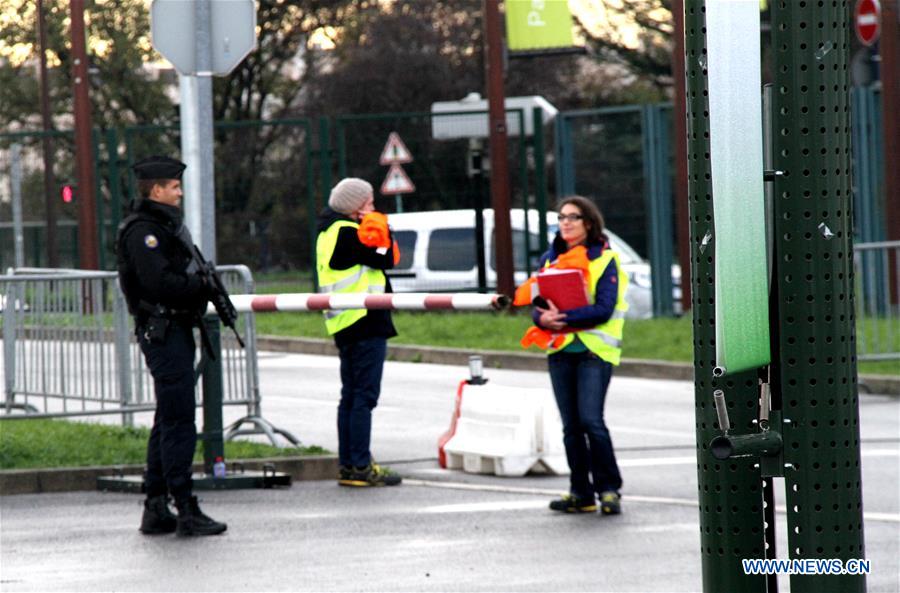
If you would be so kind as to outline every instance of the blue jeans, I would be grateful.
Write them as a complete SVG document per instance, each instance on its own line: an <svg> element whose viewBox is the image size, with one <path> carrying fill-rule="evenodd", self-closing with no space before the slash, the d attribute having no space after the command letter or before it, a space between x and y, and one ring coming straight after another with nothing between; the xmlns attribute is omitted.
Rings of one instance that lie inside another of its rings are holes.
<svg viewBox="0 0 900 593"><path fill-rule="evenodd" d="M387 345L386 338L379 337L366 339L339 347L340 369L342 387L337 420L339 444L339 461L340 465L362 467L369 465L371 461L370 444L372 410L376 407L379 396Z"/></svg>
<svg viewBox="0 0 900 593"><path fill-rule="evenodd" d="M618 491L623 484L615 457L612 443L603 415L606 394L612 371L612 365L590 352L572 353L560 352L548 356L549 373L563 426L563 438L570 472L570 487L572 495L586 499L593 499L595 492Z"/></svg>

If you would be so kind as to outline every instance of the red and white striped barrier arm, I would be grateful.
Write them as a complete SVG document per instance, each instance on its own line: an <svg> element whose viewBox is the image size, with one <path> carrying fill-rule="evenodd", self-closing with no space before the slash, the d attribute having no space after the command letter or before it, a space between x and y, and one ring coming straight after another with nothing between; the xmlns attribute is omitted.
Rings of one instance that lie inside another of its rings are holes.
<svg viewBox="0 0 900 593"><path fill-rule="evenodd" d="M422 311L437 310L503 310L509 306L510 300L508 296L495 294L461 293L396 293L380 294L358 293L290 293L270 295L230 295L231 301L238 312L292 312L353 309L416 310ZM214 308L210 305L207 313L215 313Z"/></svg>

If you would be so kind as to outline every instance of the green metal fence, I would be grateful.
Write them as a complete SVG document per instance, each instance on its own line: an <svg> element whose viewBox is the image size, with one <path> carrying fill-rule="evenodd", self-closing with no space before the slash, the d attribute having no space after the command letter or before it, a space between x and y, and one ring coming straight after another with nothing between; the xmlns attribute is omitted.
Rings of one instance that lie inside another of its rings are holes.
<svg viewBox="0 0 900 593"><path fill-rule="evenodd" d="M409 230L398 232L404 259L396 275L396 285L416 290L485 290L494 284L493 240L490 213L486 219L487 231L482 230L477 216L452 211L478 212L490 206L487 143L483 137L461 138L459 130L477 127L476 120L482 120L486 132L487 112L436 113L426 112L336 116L331 127L335 149L337 178L352 176L370 180L377 191L390 168L378 162L390 134L397 133L414 160L400 165L415 186L415 193L401 196L384 196L377 200L378 209L401 217L392 217L392 223L408 227L411 212L433 212L446 221L452 217L455 222L430 232ZM512 121L509 143L510 196L512 209L535 209L542 213L546 210L546 176L544 172L544 147L543 123L535 124L536 135L532 137L514 131L526 129L526 118L538 123L540 115L516 109L507 111L507 119ZM514 260L521 273L529 273L536 258L547 246L546 220L541 228L540 217L522 217L523 228L514 230Z"/></svg>
<svg viewBox="0 0 900 593"><path fill-rule="evenodd" d="M58 265L65 267L77 267L77 187L76 202L66 204L59 196L63 185L75 184L74 135L70 132L19 132L0 134L0 212L0 270L14 265L14 235L12 225L9 147L14 143L21 146L22 196L22 206L25 265L38 267L47 265L46 201L45 196L43 151L42 144L45 138L49 139L54 168L52 181L58 230L57 236L59 257Z"/></svg>
<svg viewBox="0 0 900 593"><path fill-rule="evenodd" d="M854 235L857 241L865 243L886 240L886 231L884 224L885 199L883 180L884 165L882 129L882 116L880 90L868 87L856 87L851 90L851 129L854 207Z"/></svg>
<svg viewBox="0 0 900 593"><path fill-rule="evenodd" d="M314 154L311 122L307 118L258 122L220 122L214 125L217 250L219 261L246 265L254 270L277 268L308 268L311 255L309 241L305 240L315 216ZM155 127L126 128L124 135L126 157L121 170L128 200L136 198L136 188L130 168L135 161L149 154L179 154L180 130L176 127Z"/></svg>
<svg viewBox="0 0 900 593"><path fill-rule="evenodd" d="M655 104L616 107L560 113L556 123L556 163L557 189L560 196L578 194L589 197L597 203L604 215L607 225L651 263L651 288L653 295L653 310L655 315L671 315L673 311L672 272L675 248L672 188L673 177L671 130L672 123L671 104Z"/></svg>
<svg viewBox="0 0 900 593"><path fill-rule="evenodd" d="M220 261L245 264L256 270L311 269L316 216L335 180L348 175L366 178L378 189L388 170L377 161L389 134L397 131L412 153L415 161L402 166L417 188L413 195L379 198L379 209L394 213L488 207L490 202L488 174L472 175L473 145L466 139L434 139L434 126L481 114L392 113L338 116L331 118L219 123L215 125L216 159L217 247ZM671 107L666 103L558 113L551 136L539 124L537 136L510 135L509 165L512 207L544 210L560 196L578 193L594 198L604 212L608 225L652 263L655 313L671 312L668 264L673 262L674 242L672 191ZM112 269L114 232L136 190L129 166L138 159L152 153L180 154L179 127L138 126L94 132L97 213L101 268ZM858 222L854 233L863 241L883 239L883 199L879 102L876 90L856 88L853 93L854 203ZM41 132L0 134L0 195L7 195L8 146L15 141L23 145L26 264L33 266L47 265ZM57 192L63 184L75 184L74 142L71 132L52 132L59 225L60 266L78 267L77 203L63 204ZM515 259L525 269L546 247L546 229L533 228L518 239ZM0 200L0 268L13 264L13 241L8 200ZM521 126L537 114L511 109L509 113Z"/></svg>
<svg viewBox="0 0 900 593"><path fill-rule="evenodd" d="M671 138L672 114L671 104L647 104L558 113L555 128L555 165L558 195L580 194L593 198L603 211L607 224L642 255L650 260L655 315L668 314L672 311L668 268L674 257L674 215L672 190L674 161ZM861 242L883 241L885 237L884 221L885 199L883 184L883 141L881 137L881 102L879 89L858 86L852 90L853 182L855 222L854 235ZM884 281L884 270L875 275L879 283Z"/></svg>
<svg viewBox="0 0 900 593"><path fill-rule="evenodd" d="M402 211L422 211L473 208L479 199L479 189L473 188L471 183L459 183L470 177L467 170L469 143L466 139L435 139L435 126L449 126L477 115L487 118L487 112L478 112L435 114L424 112L339 116L334 119L334 132L337 154L337 172L339 177L352 176L370 180L377 187L388 171L387 167L379 165L379 156L391 132L397 132L415 159L403 167L416 187L415 194L404 197ZM514 207L522 207L528 198L527 153L526 137L521 135L509 137L509 157L511 202ZM391 199L382 204L388 212L397 212L397 203ZM525 112L516 109L514 117L518 118L520 129L524 126Z"/></svg>

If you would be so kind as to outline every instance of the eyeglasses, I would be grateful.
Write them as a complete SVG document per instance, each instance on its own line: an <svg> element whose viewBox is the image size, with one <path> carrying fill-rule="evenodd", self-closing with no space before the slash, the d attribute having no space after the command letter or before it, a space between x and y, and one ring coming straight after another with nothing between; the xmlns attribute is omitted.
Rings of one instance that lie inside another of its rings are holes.
<svg viewBox="0 0 900 593"><path fill-rule="evenodd" d="M559 214L557 218L560 223L567 221L574 222L578 221L583 220L583 216L579 214L568 214L570 215Z"/></svg>

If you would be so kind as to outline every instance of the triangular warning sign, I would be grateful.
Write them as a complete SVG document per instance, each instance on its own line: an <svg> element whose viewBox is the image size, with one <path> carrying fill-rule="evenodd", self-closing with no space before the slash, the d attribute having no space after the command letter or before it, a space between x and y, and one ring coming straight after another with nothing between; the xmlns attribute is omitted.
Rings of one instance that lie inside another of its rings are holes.
<svg viewBox="0 0 900 593"><path fill-rule="evenodd" d="M381 195L392 195L414 193L415 187L405 172L399 164L393 164L390 169L384 181L381 186L380 191Z"/></svg>
<svg viewBox="0 0 900 593"><path fill-rule="evenodd" d="M382 166L390 165L408 163L413 161L412 155L396 132L391 132L382 152L379 161Z"/></svg>

